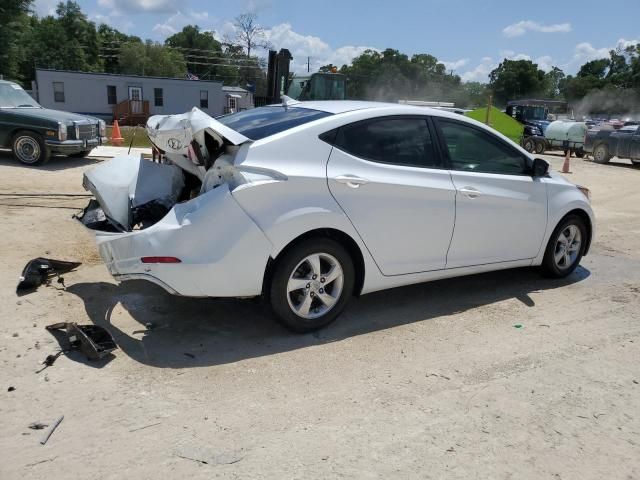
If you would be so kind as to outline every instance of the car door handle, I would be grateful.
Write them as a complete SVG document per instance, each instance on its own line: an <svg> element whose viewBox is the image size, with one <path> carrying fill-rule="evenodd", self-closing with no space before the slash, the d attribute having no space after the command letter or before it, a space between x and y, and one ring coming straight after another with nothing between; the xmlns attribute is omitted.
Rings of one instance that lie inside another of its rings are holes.
<svg viewBox="0 0 640 480"><path fill-rule="evenodd" d="M336 182L345 184L351 188L357 188L361 185L368 184L369 180L355 176L351 175L341 175L334 178Z"/></svg>
<svg viewBox="0 0 640 480"><path fill-rule="evenodd" d="M460 189L460 193L471 199L476 198L482 195L482 192L472 187L467 186Z"/></svg>

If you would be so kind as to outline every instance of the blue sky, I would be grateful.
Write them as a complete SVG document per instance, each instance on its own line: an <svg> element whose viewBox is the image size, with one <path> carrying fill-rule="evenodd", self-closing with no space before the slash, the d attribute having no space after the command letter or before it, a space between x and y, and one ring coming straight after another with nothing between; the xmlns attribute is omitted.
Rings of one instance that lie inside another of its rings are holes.
<svg viewBox="0 0 640 480"><path fill-rule="evenodd" d="M431 53L466 80L487 81L487 74L504 58L524 58L534 60L545 70L556 64L568 73L574 73L584 61L606 56L609 49L640 41L640 0L619 0L612 2L597 0L566 0L523 2L500 0L397 0L391 1L365 0L234 0L76 0L93 21L107 23L127 33L159 41L188 24L197 24L207 30L214 30L218 36L233 35L233 20L238 14L249 11L257 13L259 23L264 26L271 42L278 48L290 48L294 57L293 68L297 71L306 70L306 58L310 55L312 68L329 63L341 65L368 48L383 49L391 46L407 54ZM35 0L36 10L40 15L52 13L57 0Z"/></svg>

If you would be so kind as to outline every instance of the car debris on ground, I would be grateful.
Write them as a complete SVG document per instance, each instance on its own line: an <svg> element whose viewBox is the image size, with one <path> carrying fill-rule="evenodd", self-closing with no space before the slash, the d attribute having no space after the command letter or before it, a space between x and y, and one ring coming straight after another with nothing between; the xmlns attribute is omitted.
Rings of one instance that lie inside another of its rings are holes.
<svg viewBox="0 0 640 480"><path fill-rule="evenodd" d="M64 415L62 415L53 423L43 438L40 442L43 445L45 445L53 433L64 419Z"/></svg>
<svg viewBox="0 0 640 480"><path fill-rule="evenodd" d="M49 331L62 330L66 330L67 338L69 345L68 350L78 349L90 360L98 360L107 356L117 348L117 346L112 336L105 328L95 325L79 325L73 322L61 322L44 327ZM44 363L46 366L52 365L55 360L62 352L57 354L48 356Z"/></svg>
<svg viewBox="0 0 640 480"><path fill-rule="evenodd" d="M32 292L43 284L47 284L53 276L58 276L58 282L64 285L64 281L60 275L74 270L80 266L82 262L72 262L43 258L39 257L28 262L24 269L20 277L16 292L19 295Z"/></svg>

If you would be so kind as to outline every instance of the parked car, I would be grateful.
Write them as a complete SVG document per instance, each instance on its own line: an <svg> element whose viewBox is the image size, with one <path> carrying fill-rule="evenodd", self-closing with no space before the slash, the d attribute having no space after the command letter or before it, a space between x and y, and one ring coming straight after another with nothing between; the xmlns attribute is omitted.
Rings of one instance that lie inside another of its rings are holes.
<svg viewBox="0 0 640 480"><path fill-rule="evenodd" d="M593 155L594 161L598 163L607 163L613 156L624 159L630 159L634 165L640 165L640 127L637 125L631 125L622 127L616 130L610 128L592 129L588 130L585 138L584 151Z"/></svg>
<svg viewBox="0 0 640 480"><path fill-rule="evenodd" d="M47 162L51 154L60 154L72 157L84 157L95 147L101 144L106 134L105 122L96 118L60 111L42 108L20 85L12 82L0 80L0 148L10 148L18 161L30 165L41 165Z"/></svg>
<svg viewBox="0 0 640 480"><path fill-rule="evenodd" d="M213 119L197 109L182 115L150 117L146 128L153 144L166 153L167 163L156 163L129 156L101 164L85 173L84 186L96 195L79 219L95 232L99 252L116 280L144 279L157 284L173 294L198 297L248 297L265 295L279 320L294 331L309 331L326 325L340 315L351 296L426 281L516 267L538 266L550 277L565 277L574 271L591 244L595 224L587 189L574 185L550 170L547 161L530 156L525 150L487 126L454 113L420 107L368 102L337 101L329 102L289 102L284 105L263 107Z"/></svg>

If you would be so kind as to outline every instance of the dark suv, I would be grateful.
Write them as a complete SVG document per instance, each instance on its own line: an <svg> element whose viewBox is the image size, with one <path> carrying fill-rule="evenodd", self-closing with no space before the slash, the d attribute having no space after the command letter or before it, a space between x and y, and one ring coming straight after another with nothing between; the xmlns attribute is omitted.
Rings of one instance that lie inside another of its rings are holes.
<svg viewBox="0 0 640 480"><path fill-rule="evenodd" d="M105 122L96 118L61 111L42 108L19 84L0 80L0 148L10 148L18 161L30 165L41 165L47 162L51 154L60 154L72 157L84 157L94 148L103 142L106 130Z"/></svg>

